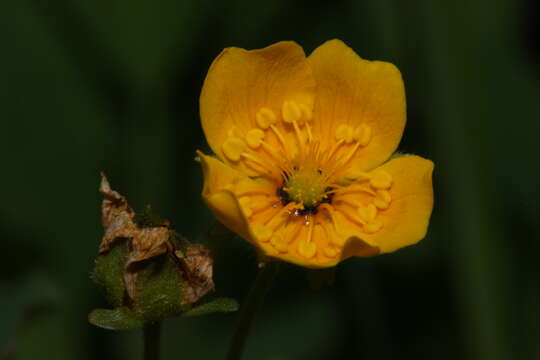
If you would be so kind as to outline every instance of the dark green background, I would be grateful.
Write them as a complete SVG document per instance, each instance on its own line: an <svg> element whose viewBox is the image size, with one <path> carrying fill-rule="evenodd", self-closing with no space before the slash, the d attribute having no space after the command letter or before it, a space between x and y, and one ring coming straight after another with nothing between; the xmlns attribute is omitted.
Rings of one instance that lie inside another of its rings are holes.
<svg viewBox="0 0 540 360"><path fill-rule="evenodd" d="M301 269L285 266L258 320L247 349L247 359L540 359L539 209L540 195L537 143L540 126L538 106L540 93L538 6L534 0L434 1L375 0L371 1L246 1L36 0L1 0L0 11L0 349L10 359L140 359L140 332L115 333L90 326L85 317L92 308L105 306L103 298L89 278L102 232L100 222L99 171L107 171L112 183L140 211L147 202L191 239L196 239L214 220L199 198L202 180L199 165L193 161L195 149L207 149L198 118L198 98L207 67L224 46L260 48L280 40L295 40L309 52L330 38L341 38L365 58L394 62L403 72L408 98L408 123L400 149L435 160L435 207L428 237L418 245L389 255L368 259L352 259L338 266L334 285L315 292L309 288ZM220 359L225 351L237 314L218 314L203 318L167 320L163 340L164 359ZM217 263L217 292L240 299L256 273L255 255L240 239L234 239L214 247Z"/></svg>

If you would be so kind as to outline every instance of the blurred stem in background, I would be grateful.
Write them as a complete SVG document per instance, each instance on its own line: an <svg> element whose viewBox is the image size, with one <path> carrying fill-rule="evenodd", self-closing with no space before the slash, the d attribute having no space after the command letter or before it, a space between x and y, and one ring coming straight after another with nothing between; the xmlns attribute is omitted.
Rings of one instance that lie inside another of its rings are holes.
<svg viewBox="0 0 540 360"><path fill-rule="evenodd" d="M260 262L258 272L253 284L245 300L242 304L240 310L240 317L234 334L230 346L227 358L229 360L237 360L241 359L246 343L256 315L262 305L267 294L271 287L279 269L279 262L276 261Z"/></svg>
<svg viewBox="0 0 540 360"><path fill-rule="evenodd" d="M504 241L496 219L500 218L497 206L490 194L496 194L493 177L486 175L495 173L491 166L487 137L476 137L476 129L487 128L491 125L490 110L493 106L486 90L490 83L490 75L483 63L488 59L499 56L488 49L490 42L502 40L497 36L498 30L491 21L479 22L486 10L484 4L470 3L463 7L455 3L448 3L447 7L436 6L430 1L425 1L425 13L420 13L418 20L423 23L426 45L430 50L431 56L427 58L428 86L438 91L427 91L432 96L426 101L429 120L426 125L433 139L433 148L442 164L439 175L440 186L446 203L443 212L452 228L442 240L450 244L453 251L455 285L461 298L457 300L463 303L465 332L471 359L511 359L508 347L507 318L504 295L509 287L505 275L508 271L502 252ZM488 5L491 19L501 14L499 10L505 7L494 2ZM457 76L444 76L449 71ZM450 176L459 173L463 176Z"/></svg>
<svg viewBox="0 0 540 360"><path fill-rule="evenodd" d="M477 136L478 129L490 127L492 122L488 115L493 107L486 88L490 86L491 69L484 62L505 56L499 42L504 40L504 17L510 11L508 1L466 3L461 1L452 3L424 1L413 7L395 0L384 0L377 2L365 2L359 5L359 14L367 14L377 38L377 50L399 57L412 68L421 67L427 75L422 82L407 85L412 89L424 88L426 108L420 113L427 120L424 125L430 138L436 168L435 173L439 188L439 200L445 202L434 206L443 222L434 225L439 228L451 224L449 231L439 231L437 241L446 243L452 252L447 255L452 264L454 283L462 311L460 315L465 327L460 340L467 344L467 356L473 359L509 359L506 306L504 295L509 289L505 274L509 274L501 251L504 242L497 219L498 208L490 194L497 193L494 179L486 175L497 173L491 166L487 136ZM415 48L406 48L409 39L416 39Z"/></svg>

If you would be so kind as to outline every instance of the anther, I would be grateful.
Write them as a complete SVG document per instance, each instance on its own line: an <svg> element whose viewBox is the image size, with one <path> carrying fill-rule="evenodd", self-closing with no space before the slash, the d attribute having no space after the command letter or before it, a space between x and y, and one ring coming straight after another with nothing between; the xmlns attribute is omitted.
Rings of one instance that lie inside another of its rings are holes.
<svg viewBox="0 0 540 360"><path fill-rule="evenodd" d="M222 144L222 150L224 154L228 159L232 161L236 161L240 160L241 155L244 151L246 146L243 140L237 137L230 137Z"/></svg>
<svg viewBox="0 0 540 360"><path fill-rule="evenodd" d="M251 225L251 228L254 234L259 241L264 242L268 242L270 239L273 233L269 228L263 225L256 223Z"/></svg>
<svg viewBox="0 0 540 360"><path fill-rule="evenodd" d="M306 238L302 238L299 240L298 247L298 252L301 256L309 259L315 256L317 249L316 244L310 241Z"/></svg>
<svg viewBox="0 0 540 360"><path fill-rule="evenodd" d="M371 234L376 232L380 230L383 226L383 225L382 221L378 220L375 220L371 222L364 225L363 228L366 233Z"/></svg>
<svg viewBox="0 0 540 360"><path fill-rule="evenodd" d="M313 118L313 113L312 108L304 104L300 104L299 106L302 114L302 120L305 122L310 122Z"/></svg>
<svg viewBox="0 0 540 360"><path fill-rule="evenodd" d="M329 247L325 247L323 250L325 255L330 258L334 258L337 254L337 252L335 248Z"/></svg>
<svg viewBox="0 0 540 360"><path fill-rule="evenodd" d="M335 135L336 140L344 140L346 144L347 143L351 143L353 140L353 129L349 126L345 124L340 124L336 130Z"/></svg>
<svg viewBox="0 0 540 360"><path fill-rule="evenodd" d="M365 223L369 223L376 219L377 214L377 210L376 206L372 204L368 204L367 206L362 206L358 207L357 211L359 218Z"/></svg>
<svg viewBox="0 0 540 360"><path fill-rule="evenodd" d="M391 196L389 192L385 190L377 190L376 193L375 200L374 198L373 204L378 208L382 210L386 209L389 207L391 200Z"/></svg>
<svg viewBox="0 0 540 360"><path fill-rule="evenodd" d="M257 125L263 129L265 129L269 128L272 124L276 123L277 119L275 114L272 110L265 107L263 107L258 111L256 115L256 119Z"/></svg>
<svg viewBox="0 0 540 360"><path fill-rule="evenodd" d="M371 177L370 176L369 174L365 172L355 168L351 168L347 170L345 177L349 179L353 179L360 182L367 180Z"/></svg>
<svg viewBox="0 0 540 360"><path fill-rule="evenodd" d="M331 232L329 235L330 241L332 244L338 247L342 247L343 246L345 242L345 238L342 236L341 236L334 232Z"/></svg>
<svg viewBox="0 0 540 360"><path fill-rule="evenodd" d="M292 101L285 101L282 106L282 117L284 122L289 123L293 123L294 121L298 121L301 119L302 115L302 111L298 104L296 102Z"/></svg>
<svg viewBox="0 0 540 360"><path fill-rule="evenodd" d="M287 241L285 240L283 236L279 234L276 234L271 237L270 242L275 249L281 253L287 253L288 249L289 246Z"/></svg>
<svg viewBox="0 0 540 360"><path fill-rule="evenodd" d="M370 178L370 185L377 189L387 189L391 187L392 183L392 176L386 172L382 170L379 170L372 174Z"/></svg>
<svg viewBox="0 0 540 360"><path fill-rule="evenodd" d="M356 128L353 136L354 140L358 141L359 145L361 146L365 146L368 144L371 139L371 127L365 124L362 124Z"/></svg>
<svg viewBox="0 0 540 360"><path fill-rule="evenodd" d="M261 144L263 139L264 139L265 133L260 129L255 128L249 131L246 136L246 141L249 147L253 148L254 149L258 148Z"/></svg>

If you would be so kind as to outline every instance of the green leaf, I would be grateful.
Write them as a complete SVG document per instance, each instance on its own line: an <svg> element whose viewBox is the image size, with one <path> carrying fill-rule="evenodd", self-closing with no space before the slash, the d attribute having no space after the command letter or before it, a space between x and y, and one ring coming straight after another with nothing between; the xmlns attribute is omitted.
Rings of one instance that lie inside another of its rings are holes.
<svg viewBox="0 0 540 360"><path fill-rule="evenodd" d="M112 330L124 330L140 328L144 325L141 320L136 319L128 309L124 307L121 307L113 310L103 309L96 309L91 312L88 317L88 321L92 324L99 327Z"/></svg>
<svg viewBox="0 0 540 360"><path fill-rule="evenodd" d="M219 312L232 312L237 311L239 307L238 303L235 299L229 298L217 298L211 301L201 305L195 307L188 311L183 314L183 316L199 316Z"/></svg>

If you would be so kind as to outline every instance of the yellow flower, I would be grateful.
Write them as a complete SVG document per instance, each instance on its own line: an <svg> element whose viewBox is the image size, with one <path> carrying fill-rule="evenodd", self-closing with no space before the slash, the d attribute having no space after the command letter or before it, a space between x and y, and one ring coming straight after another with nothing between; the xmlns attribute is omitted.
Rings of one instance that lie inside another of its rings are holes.
<svg viewBox="0 0 540 360"><path fill-rule="evenodd" d="M306 267L317 268L333 266L352 255L364 257L391 252L419 241L425 236L433 204L432 175L433 163L418 156L408 155L391 158L402 136L406 118L404 86L399 70L390 63L364 60L338 39L321 44L307 59L300 46L293 42L280 42L263 49L249 51L238 48L226 48L214 61L205 80L200 100L202 125L209 144L217 158L200 153L205 179L203 198L220 222L258 248L263 254Z"/></svg>

